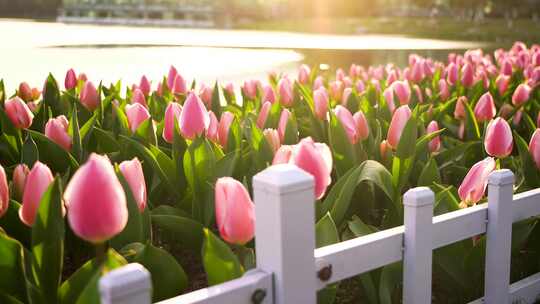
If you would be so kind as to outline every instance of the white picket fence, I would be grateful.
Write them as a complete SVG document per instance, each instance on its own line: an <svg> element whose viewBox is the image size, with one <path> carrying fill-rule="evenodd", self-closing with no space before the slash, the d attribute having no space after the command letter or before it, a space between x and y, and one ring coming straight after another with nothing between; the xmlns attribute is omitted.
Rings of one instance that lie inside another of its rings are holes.
<svg viewBox="0 0 540 304"><path fill-rule="evenodd" d="M513 195L514 174L509 170L498 170L489 176L488 204L483 204L433 217L434 194L429 188L421 187L409 190L404 196L404 225L321 248L315 249L314 210L314 182L312 177L298 168L288 165L272 166L255 176L253 181L256 216L256 256L257 268L246 273L243 277L218 285L196 291L160 302L162 304L249 304L281 304L316 303L316 293L330 284L396 262L403 260L403 304L431 304L432 268L432 250L484 233L487 235L485 266L485 279L484 298L470 303L533 303L540 298L540 273L510 285L510 270L512 223L540 215L540 188ZM100 281L101 300L103 304L151 304L151 286L150 275L141 265L131 264L106 274Z"/></svg>

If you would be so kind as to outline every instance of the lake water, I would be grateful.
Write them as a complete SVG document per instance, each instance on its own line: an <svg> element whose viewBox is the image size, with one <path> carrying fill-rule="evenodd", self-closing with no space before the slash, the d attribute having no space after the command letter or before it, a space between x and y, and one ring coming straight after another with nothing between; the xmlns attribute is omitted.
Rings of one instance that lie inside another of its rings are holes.
<svg viewBox="0 0 540 304"><path fill-rule="evenodd" d="M332 35L261 31L111 26L68 24L19 20L0 19L0 30L3 40L0 46L0 76L11 91L22 81L27 81L33 86L41 86L48 72L52 72L58 80L63 81L66 69L73 68L78 72L85 72L92 81L102 80L106 84L121 79L126 83L135 83L144 74L156 82L166 74L170 65L174 65L188 79L211 83L216 80L239 83L248 78L265 78L266 72L273 70L288 73L295 73L295 69L304 62L314 65L324 63L331 67L347 67L350 63L373 64L392 62L403 65L411 52L443 59L448 51L490 46L481 43L412 38L394 35Z"/></svg>

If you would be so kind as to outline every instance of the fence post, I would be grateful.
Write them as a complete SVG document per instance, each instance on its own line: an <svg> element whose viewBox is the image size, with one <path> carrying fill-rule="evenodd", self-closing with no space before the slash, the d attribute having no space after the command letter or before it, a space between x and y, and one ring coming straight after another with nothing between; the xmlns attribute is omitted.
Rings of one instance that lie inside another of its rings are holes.
<svg viewBox="0 0 540 304"><path fill-rule="evenodd" d="M317 287L314 251L315 247L314 198L314 180L311 175L292 165L276 165L268 168L255 176L253 182L256 217L256 246L257 268L274 275L274 292L276 304L315 304Z"/></svg>
<svg viewBox="0 0 540 304"><path fill-rule="evenodd" d="M426 187L417 187L406 192L403 199L404 209L404 245L403 268L403 304L428 304L432 302L431 298L432 280L432 253L433 235L431 227L432 226L434 195L432 191Z"/></svg>
<svg viewBox="0 0 540 304"><path fill-rule="evenodd" d="M502 303L506 304L510 302L509 290L510 280L511 247L513 218L512 213L513 189L514 177L513 173L507 169L492 172L488 180L488 203L486 243L484 303L488 303L493 304Z"/></svg>
<svg viewBox="0 0 540 304"><path fill-rule="evenodd" d="M150 273L141 265L137 263L132 263L111 271L103 276L99 281L99 287L101 302L101 304L151 304L152 292Z"/></svg>

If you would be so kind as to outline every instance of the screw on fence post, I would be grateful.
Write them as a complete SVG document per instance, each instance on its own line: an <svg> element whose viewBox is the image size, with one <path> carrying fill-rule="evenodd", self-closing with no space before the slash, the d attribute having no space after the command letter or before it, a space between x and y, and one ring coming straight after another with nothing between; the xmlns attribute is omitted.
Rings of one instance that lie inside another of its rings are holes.
<svg viewBox="0 0 540 304"><path fill-rule="evenodd" d="M256 214L256 246L257 268L274 275L274 299L276 304L294 304L299 303L312 304L316 303L316 293L317 283L314 252L315 247L314 198L314 180L312 176L292 165L277 165L269 168L256 175L253 180L255 206Z"/></svg>
<svg viewBox="0 0 540 304"><path fill-rule="evenodd" d="M488 218L486 238L485 277L484 303L494 304L501 303L510 303L509 287L510 283L511 246L513 217L512 210L514 175L509 169L504 169L493 172L489 177L488 185Z"/></svg>
<svg viewBox="0 0 540 304"><path fill-rule="evenodd" d="M101 302L101 304L151 304L152 292L150 273L141 265L137 263L132 263L111 271L103 276L99 282L99 287Z"/></svg>
<svg viewBox="0 0 540 304"><path fill-rule="evenodd" d="M404 245L403 268L403 304L426 304L431 303L432 273L432 250L433 236L431 226L432 225L434 196L433 192L428 187L417 187L406 192L403 199L404 209Z"/></svg>

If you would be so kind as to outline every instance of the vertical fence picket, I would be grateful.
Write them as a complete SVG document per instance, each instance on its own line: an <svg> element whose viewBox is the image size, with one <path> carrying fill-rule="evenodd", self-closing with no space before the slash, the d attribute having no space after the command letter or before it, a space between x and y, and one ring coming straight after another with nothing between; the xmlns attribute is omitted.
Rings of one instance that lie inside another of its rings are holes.
<svg viewBox="0 0 540 304"><path fill-rule="evenodd" d="M101 304L151 304L152 292L150 273L141 265L137 263L132 263L117 269L113 270L102 277L99 282L99 287L101 302Z"/></svg>
<svg viewBox="0 0 540 304"><path fill-rule="evenodd" d="M317 286L314 253L315 246L314 209L314 181L312 176L294 166L288 165L278 165L269 168L256 175L253 180L254 196L256 215L256 242L257 268L274 275L274 292L276 304L293 304L297 303L312 304L316 303L316 290Z"/></svg>
<svg viewBox="0 0 540 304"><path fill-rule="evenodd" d="M403 201L404 207L404 245L403 268L403 304L427 304L431 303L432 253L432 225L434 194L428 187L420 187L409 190L405 193Z"/></svg>
<svg viewBox="0 0 540 304"><path fill-rule="evenodd" d="M510 170L505 169L493 172L489 177L488 198L488 214L486 251L485 266L485 290L484 303L496 304L499 303L509 303L509 298L511 250L512 224L513 220L512 207L514 175Z"/></svg>

